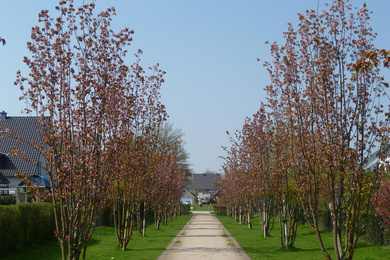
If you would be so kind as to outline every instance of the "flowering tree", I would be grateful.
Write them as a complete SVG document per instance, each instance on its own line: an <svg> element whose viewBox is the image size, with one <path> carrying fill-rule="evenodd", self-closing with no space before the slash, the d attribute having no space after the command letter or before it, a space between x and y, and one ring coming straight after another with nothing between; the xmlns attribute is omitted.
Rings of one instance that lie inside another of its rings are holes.
<svg viewBox="0 0 390 260"><path fill-rule="evenodd" d="M155 221L155 228L158 229L162 221L166 224L168 219L175 215L176 217L178 209L184 183L184 171L182 171L181 166L174 153L167 153L164 151L157 150L155 154L153 166L153 170L155 174L148 192L148 200L154 213Z"/></svg>
<svg viewBox="0 0 390 260"><path fill-rule="evenodd" d="M390 179L386 179L381 182L381 184L380 188L375 195L373 202L376 203L376 214L380 219L380 224L386 235L385 240L389 242L390 236Z"/></svg>
<svg viewBox="0 0 390 260"><path fill-rule="evenodd" d="M233 192L231 203L238 205L241 217L242 211L247 215L248 227L252 228L253 209L256 205L261 211L261 221L264 238L272 229L274 225L270 225L270 220L273 214L274 196L272 185L271 164L271 157L269 143L267 137L267 123L265 111L261 110L251 119L247 118L245 123L241 132L236 132L236 140L231 138L232 145L225 160L224 166L225 174L224 188L226 192Z"/></svg>
<svg viewBox="0 0 390 260"><path fill-rule="evenodd" d="M155 164L155 171L157 176L154 178L153 185L154 189L149 189L148 195L148 199L155 213L155 227L158 228L162 219L166 225L167 220L177 216L180 212L180 201L183 185L183 181L187 182L191 175L191 171L188 166L188 154L184 148L183 143L183 134L180 129L174 129L172 124L168 123L164 123L158 130L157 135L156 151L159 156Z"/></svg>
<svg viewBox="0 0 390 260"><path fill-rule="evenodd" d="M137 224L141 233L145 233L145 220L143 232L141 232L141 206L145 208L147 199L147 191L150 187L151 179L154 173L152 164L158 140L157 130L166 117L166 113L164 107L159 100L159 90L163 81L163 76L165 72L159 69L157 65L151 68L152 72L150 76L145 75L145 71L140 65L140 56L143 52L139 50L135 55L137 58L136 62L126 69L127 74L123 81L123 87L117 91L117 105L110 122L111 138L106 150L109 156L106 159L106 172L110 175L113 184L110 189L111 199L111 204L113 208L114 220L118 241L122 249L125 250L131 238L133 228L134 218L137 215Z"/></svg>
<svg viewBox="0 0 390 260"><path fill-rule="evenodd" d="M246 197L244 194L249 190L245 188L249 185L246 178L248 176L244 174L248 170L248 166L243 155L241 147L241 141L242 137L240 132L236 132L235 136L236 139L229 137L232 145L229 150L226 147L224 148L227 153L227 156L223 158L225 161L223 167L225 174L225 178L221 181L222 191L234 215L235 221L237 221L237 216L239 216L240 222L241 225L242 206L245 205Z"/></svg>
<svg viewBox="0 0 390 260"><path fill-rule="evenodd" d="M318 226L318 215L320 195L327 201L332 215L335 254L337 259L352 259L359 236L364 230L364 216L368 216L371 209L368 198L377 187L378 174L368 174L364 167L367 157L372 151L374 144L383 142L383 123L377 120L383 113L383 106L379 103L380 97L384 94L378 68L374 66L366 67L364 71L356 71L355 67L361 58L374 49L372 43L375 36L368 24L369 12L364 4L355 14L347 1L334 1L328 10L319 15L314 10L299 15L300 23L297 31L291 25L285 34L286 42L281 48L276 43L271 46L273 64L266 64L270 73L272 84L266 88L274 97L278 96L285 107L283 114L283 120L290 125L294 142L294 152L290 154L293 167L293 173L302 207L312 226L316 231L320 247L326 258L331 258L323 245ZM346 224L346 239L343 239L341 229ZM347 220L343 223L342 216L346 212Z"/></svg>
<svg viewBox="0 0 390 260"><path fill-rule="evenodd" d="M371 198L379 186L382 171L366 171L367 156L371 155L376 144L383 148L388 143L386 123L389 117L380 101L388 85L379 74L381 60L385 68L390 66L390 51L375 49L372 43L376 37L368 23L370 13L364 5L355 12L347 1L334 1L328 9L319 14L312 10L298 16L300 21L297 31L291 24L285 34L286 43L280 47L277 43L271 45L272 63L265 63L270 75L271 83L266 89L268 94L267 114L262 107L252 120L247 119L242 131L236 133L236 140L231 139L232 145L225 160L224 167L226 176L223 182L223 190L232 204L244 204L254 198L276 201L279 209L281 240L283 246L287 248L293 245L296 236L297 222L301 209L310 225L316 232L319 245L325 257L330 260L330 256L323 244L319 227L319 214L324 202L332 216L334 251L337 259L352 259L359 236L364 233L366 219L372 212ZM261 192L253 197L249 191L257 190ZM346 227L344 240L342 234L342 226ZM379 156L383 156L385 149L380 149Z"/></svg>
<svg viewBox="0 0 390 260"><path fill-rule="evenodd" d="M263 236L266 237L273 228L273 222L271 226L270 220L273 216L274 206L274 195L272 171L272 162L271 145L269 137L269 122L267 119L267 114L262 106L259 111L255 114L251 120L248 119L242 130L244 138L243 138L245 150L243 151L249 158L250 170L247 174L247 177L251 184L247 189L253 192L250 196L251 200L255 202L255 205L261 210L260 217L262 226Z"/></svg>
<svg viewBox="0 0 390 260"><path fill-rule="evenodd" d="M30 69L29 77L24 77L18 72L16 83L23 92L23 97L29 106L28 112L33 112L40 116L41 122L45 127L44 134L44 144L38 147L46 160L44 168L48 173L51 185L51 195L53 208L58 201L60 205L60 214L56 216L57 237L61 246L63 259L78 259L81 255L85 258L87 242L91 238L99 209L107 201L107 188L110 184L110 179L104 171L105 149L112 133L110 127L118 102L116 92L125 86L128 69L123 60L125 53L124 47L130 44L132 31L125 28L117 34L110 29L111 16L115 15L114 7L95 15L94 11L94 3L85 4L77 9L73 6L73 1L60 1L56 9L60 15L56 18L50 17L48 10L42 10L39 16L40 26L33 27L31 35L32 39L27 45L32 57L25 57L24 61Z"/></svg>
<svg viewBox="0 0 390 260"><path fill-rule="evenodd" d="M210 195L209 193L205 193L199 192L197 196L198 201L201 203L207 203L210 199Z"/></svg>
<svg viewBox="0 0 390 260"><path fill-rule="evenodd" d="M282 101L277 98L275 99L274 93L270 93L268 108L271 110L267 112L263 106L258 112L260 118L262 118L264 131L261 138L266 141L266 145L262 145L267 149L269 163L267 166L270 177L269 186L272 191L272 197L278 209L279 223L281 243L283 247L287 249L293 246L297 233L298 220L301 216L301 212L298 198L295 188L296 189L292 175L293 169L291 162L294 155L294 137L292 134L289 121L283 119L284 102L290 102L287 100Z"/></svg>

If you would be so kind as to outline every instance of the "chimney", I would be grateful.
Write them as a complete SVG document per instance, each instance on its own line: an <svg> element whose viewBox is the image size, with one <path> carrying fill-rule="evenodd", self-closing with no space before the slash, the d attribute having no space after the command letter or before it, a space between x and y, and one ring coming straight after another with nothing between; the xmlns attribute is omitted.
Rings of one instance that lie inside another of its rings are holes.
<svg viewBox="0 0 390 260"><path fill-rule="evenodd" d="M7 116L7 113L5 111L1 111L3 112L0 112L0 120L5 120Z"/></svg>

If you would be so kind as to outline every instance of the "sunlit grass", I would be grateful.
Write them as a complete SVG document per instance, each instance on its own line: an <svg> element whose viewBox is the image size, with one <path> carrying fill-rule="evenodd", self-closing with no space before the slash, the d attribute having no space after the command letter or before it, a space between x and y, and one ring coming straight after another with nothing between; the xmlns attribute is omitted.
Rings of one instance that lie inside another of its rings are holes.
<svg viewBox="0 0 390 260"><path fill-rule="evenodd" d="M194 204L190 206L192 207L190 208L195 208L190 210L191 211L211 211L213 210L213 206L211 205L210 207L210 204L203 204L201 208L200 205L196 204Z"/></svg>
<svg viewBox="0 0 390 260"><path fill-rule="evenodd" d="M137 230L133 231L133 238L129 243L127 251L122 251L116 241L117 240L114 227L108 226L96 229L92 239L88 244L87 253L87 259L93 260L96 259L106 259L111 260L112 258L116 260L127 259L143 259L147 260L152 259L157 259L159 255L163 252L173 239L177 235L187 222L191 219L192 215L182 215L176 219L168 222L168 225L161 224L160 229L156 230L151 221L146 231L146 236L142 237ZM27 248L22 248L16 252L5 255L0 253L0 259L15 260L35 259L46 260L50 260L61 259L61 254L59 246L56 240L54 240L43 243L33 245Z"/></svg>
<svg viewBox="0 0 390 260"><path fill-rule="evenodd" d="M252 259L281 259L285 260L290 259L324 259L324 256L319 248L315 232L305 225L299 225L298 234L293 248L286 250L282 248L280 240L279 227L276 221L273 229L269 237L264 238L262 235L260 221L258 216L255 217L252 230L248 229L247 225L243 224L241 225L234 221L234 219L226 216L217 216L218 218L224 226L248 255ZM354 259L363 259L367 260L372 259L390 259L390 250L381 246L368 244L369 243L359 242L355 254ZM332 257L332 259L336 259L333 251L332 232L321 234L326 248Z"/></svg>

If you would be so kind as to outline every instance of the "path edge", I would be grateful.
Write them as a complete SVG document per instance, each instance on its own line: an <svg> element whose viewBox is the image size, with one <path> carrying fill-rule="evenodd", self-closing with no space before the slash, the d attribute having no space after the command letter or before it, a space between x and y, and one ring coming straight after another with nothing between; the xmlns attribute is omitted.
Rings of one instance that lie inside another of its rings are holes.
<svg viewBox="0 0 390 260"><path fill-rule="evenodd" d="M187 222L180 232L176 235L171 242L163 252L157 259L157 260L161 260L164 259L165 256L169 254L169 250L173 248L175 246L176 242L176 241L180 239L183 233L184 232L195 217L195 215L193 215L191 219Z"/></svg>
<svg viewBox="0 0 390 260"><path fill-rule="evenodd" d="M243 249L234 238L218 219L215 214L212 214L213 217L219 222L220 222L221 226L223 230L226 234L228 236L227 240L228 238L235 246L237 250L243 258L245 260L251 260L251 259Z"/></svg>

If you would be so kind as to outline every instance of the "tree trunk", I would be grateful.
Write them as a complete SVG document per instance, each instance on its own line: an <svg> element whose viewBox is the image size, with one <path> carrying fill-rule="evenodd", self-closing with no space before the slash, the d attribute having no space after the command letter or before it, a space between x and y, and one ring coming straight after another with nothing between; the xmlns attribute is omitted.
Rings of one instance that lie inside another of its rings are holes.
<svg viewBox="0 0 390 260"><path fill-rule="evenodd" d="M289 245L289 237L287 223L287 217L288 213L287 212L286 205L285 201L283 201L283 205L282 209L283 215L283 220L284 236L284 240L285 248L288 249Z"/></svg>
<svg viewBox="0 0 390 260"><path fill-rule="evenodd" d="M136 223L137 225L137 229L140 235L142 236L142 227L141 223L142 215L141 217L142 210L140 205L138 205L137 215L137 219Z"/></svg>
<svg viewBox="0 0 390 260"><path fill-rule="evenodd" d="M281 244L283 248L287 249L293 246L296 236L297 232L298 220L300 216L300 209L297 204L289 205L283 199L283 202L278 206L279 210L279 220L280 232Z"/></svg>
<svg viewBox="0 0 390 260"><path fill-rule="evenodd" d="M265 237L272 231L274 224L274 219L271 226L271 222L270 222L273 210L272 208L273 208L272 204L270 203L267 205L264 201L261 209L261 213L260 218L262 229L263 236Z"/></svg>
<svg viewBox="0 0 390 260"><path fill-rule="evenodd" d="M143 225L142 232L142 236L145 236L146 230L146 202L144 202L143 213Z"/></svg>
<svg viewBox="0 0 390 260"><path fill-rule="evenodd" d="M323 243L321 235L319 229L317 220L317 216L316 216L315 212L312 212L313 221L312 228L315 230L317 238L319 245L320 248L323 254L327 260L331 260L331 258L329 254L326 250Z"/></svg>
<svg viewBox="0 0 390 260"><path fill-rule="evenodd" d="M160 223L160 218L161 220L160 214L161 216L160 211L161 210L156 210L154 214L155 216L155 229L159 229Z"/></svg>
<svg viewBox="0 0 390 260"><path fill-rule="evenodd" d="M240 204L239 209L239 223L241 226L242 222L242 209Z"/></svg>
<svg viewBox="0 0 390 260"><path fill-rule="evenodd" d="M266 237L268 232L267 233L268 229L268 219L269 219L266 209L263 209L262 212L261 222L262 224L263 237Z"/></svg>
<svg viewBox="0 0 390 260"><path fill-rule="evenodd" d="M248 229L251 229L252 228L253 214L253 210L251 204L249 204L248 208L247 219Z"/></svg>
<svg viewBox="0 0 390 260"><path fill-rule="evenodd" d="M118 238L118 242L122 250L125 250L129 242L132 235L132 233L134 218L133 214L134 212L134 207L124 200L119 199L116 203L113 208L114 218L114 222L117 238Z"/></svg>

